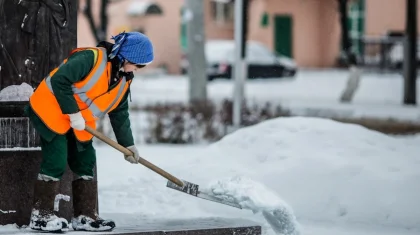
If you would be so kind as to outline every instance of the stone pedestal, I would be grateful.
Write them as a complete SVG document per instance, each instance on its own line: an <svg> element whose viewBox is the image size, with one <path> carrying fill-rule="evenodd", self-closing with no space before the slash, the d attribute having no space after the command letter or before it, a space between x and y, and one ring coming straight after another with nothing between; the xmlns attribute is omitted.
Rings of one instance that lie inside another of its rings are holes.
<svg viewBox="0 0 420 235"><path fill-rule="evenodd" d="M78 0L27 1L15 0L0 0L0 90L12 85L20 85L24 82L35 88L50 71L62 63L62 62L77 45L77 28ZM28 224L33 198L33 187L38 173L42 155L39 146L39 139L34 129L27 118L23 114L23 108L28 102L0 102L0 225L15 223L20 226ZM72 196L71 191L72 174L67 170L61 181L61 194ZM72 212L72 206L71 202L60 201L60 215L70 220Z"/></svg>
<svg viewBox="0 0 420 235"><path fill-rule="evenodd" d="M39 138L30 123L28 118L23 116L23 109L27 102L0 102L0 211L0 225L11 224L15 223L20 226L29 224L31 210L33 198L33 191L34 183L38 174L42 157L41 150L39 147ZM68 168L61 181L61 188L60 193L72 197L71 190L72 174ZM67 219L71 218L73 208L71 202L66 202L62 200L60 203L59 214Z"/></svg>

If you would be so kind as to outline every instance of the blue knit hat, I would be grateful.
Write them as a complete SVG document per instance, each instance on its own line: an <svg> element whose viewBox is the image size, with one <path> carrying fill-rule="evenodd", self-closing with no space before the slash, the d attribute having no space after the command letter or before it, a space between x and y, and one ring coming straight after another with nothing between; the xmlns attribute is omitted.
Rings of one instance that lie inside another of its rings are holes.
<svg viewBox="0 0 420 235"><path fill-rule="evenodd" d="M153 46L149 38L145 35L139 32L124 32L112 37L113 40L115 40L115 43L109 56L112 60L116 55L121 61L128 60L130 63L144 65L151 63L154 59Z"/></svg>

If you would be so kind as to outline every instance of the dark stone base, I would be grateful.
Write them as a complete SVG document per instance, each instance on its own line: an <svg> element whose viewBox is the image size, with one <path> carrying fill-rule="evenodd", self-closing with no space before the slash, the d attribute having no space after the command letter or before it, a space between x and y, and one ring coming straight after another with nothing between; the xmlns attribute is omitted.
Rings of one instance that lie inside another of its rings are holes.
<svg viewBox="0 0 420 235"><path fill-rule="evenodd" d="M16 211L14 212L6 213L0 212L0 225L12 224L16 223L18 226L27 225L29 224L31 211L32 208L34 183L38 174L42 157L40 150L20 151L4 151L0 149L0 210L5 211ZM61 181L60 193L64 195L69 195L72 199L71 188L71 184L73 176L70 170L68 168ZM71 219L72 211L72 203L61 200L60 203L59 214L66 219Z"/></svg>
<svg viewBox="0 0 420 235"><path fill-rule="evenodd" d="M132 225L119 222L119 220L126 220L131 215L116 215L112 216L104 216L104 218L108 218L115 217L117 228L111 232L83 232L84 235L91 234L89 235L110 234L133 235L261 235L261 226L255 222L246 220L219 218L204 218L184 220L155 220L142 218L142 219L139 218L136 225ZM22 229L22 231L14 230L16 231L6 231L3 233L0 229L0 234L28 234L32 232L30 229ZM70 230L65 234L80 234L80 232ZM133 221L133 217L129 220Z"/></svg>

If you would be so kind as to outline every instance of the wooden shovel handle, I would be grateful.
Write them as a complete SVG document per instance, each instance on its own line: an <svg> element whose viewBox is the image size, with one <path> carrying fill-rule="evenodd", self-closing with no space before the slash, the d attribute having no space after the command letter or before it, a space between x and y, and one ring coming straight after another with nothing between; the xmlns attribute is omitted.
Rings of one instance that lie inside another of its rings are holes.
<svg viewBox="0 0 420 235"><path fill-rule="evenodd" d="M85 130L94 136L126 155L133 155L132 151L124 147L113 140L109 138L103 134L88 126L87 127L86 125ZM184 185L182 181L170 174L143 158L140 157L138 161L139 163L143 165L167 179L171 181L181 187L185 186Z"/></svg>

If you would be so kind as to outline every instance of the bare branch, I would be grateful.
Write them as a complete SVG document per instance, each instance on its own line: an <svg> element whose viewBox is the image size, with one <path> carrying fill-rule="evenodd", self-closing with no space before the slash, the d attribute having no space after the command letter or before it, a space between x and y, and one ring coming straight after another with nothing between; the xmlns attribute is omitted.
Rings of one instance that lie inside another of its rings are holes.
<svg viewBox="0 0 420 235"><path fill-rule="evenodd" d="M91 0L87 0L86 3L86 7L84 9L84 13L88 20L89 25L91 29L93 35L96 41L99 42L100 40L100 38L98 36L98 32L96 27L95 24L93 17L92 10L92 2Z"/></svg>

